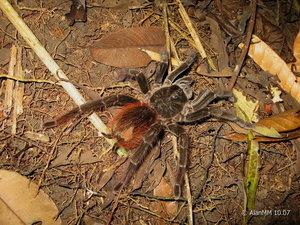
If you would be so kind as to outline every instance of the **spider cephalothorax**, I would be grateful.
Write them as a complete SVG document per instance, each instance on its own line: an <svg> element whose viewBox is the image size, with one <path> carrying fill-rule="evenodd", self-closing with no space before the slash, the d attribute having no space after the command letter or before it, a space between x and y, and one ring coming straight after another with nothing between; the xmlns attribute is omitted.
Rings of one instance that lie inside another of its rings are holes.
<svg viewBox="0 0 300 225"><path fill-rule="evenodd" d="M45 127L50 127L62 124L76 115L97 110L103 111L110 107L120 107L113 116L108 124L111 132L105 136L117 139L116 146L121 146L133 150L129 158L130 162L127 172L119 184L123 184L128 182L134 174L134 172L141 164L149 152L157 142L158 138L163 130L171 133L177 137L179 155L176 175L174 187L174 193L176 197L180 197L183 180L187 164L189 139L181 124L199 121L209 117L215 117L233 121L247 127L247 124L242 121L232 114L225 112L219 108L215 107L207 107L209 103L218 98L225 98L234 101L234 98L231 92L227 90L220 90L213 92L206 89L201 92L192 101L192 92L191 85L193 81L189 76L179 78L185 70L189 68L195 59L195 54L192 54L177 68L165 77L165 73L168 63L167 56L162 57L162 62L158 68L154 80L152 93L149 89L148 82L143 74L137 75L137 80L141 90L146 96L143 102L133 97L119 94L93 100L73 109L62 116L51 122L45 123Z"/></svg>
<svg viewBox="0 0 300 225"><path fill-rule="evenodd" d="M151 96L150 101L151 105L158 113L161 117L166 118L171 118L175 116L182 111L188 99L183 91L179 86L175 85L172 85L168 87L164 87L158 90Z"/></svg>

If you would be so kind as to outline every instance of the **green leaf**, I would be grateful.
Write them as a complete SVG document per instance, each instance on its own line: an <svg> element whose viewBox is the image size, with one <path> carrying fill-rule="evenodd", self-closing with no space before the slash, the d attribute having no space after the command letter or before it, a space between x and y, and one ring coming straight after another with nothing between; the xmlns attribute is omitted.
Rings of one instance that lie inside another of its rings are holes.
<svg viewBox="0 0 300 225"><path fill-rule="evenodd" d="M237 100L234 104L236 111L237 116L247 122L252 122L252 121L256 122L257 121L257 117L256 110L257 112L259 102L257 101L254 102L247 99L246 100L246 96L243 95L243 93L235 89L233 89L233 93Z"/></svg>
<svg viewBox="0 0 300 225"><path fill-rule="evenodd" d="M267 137L278 138L282 138L282 134L281 136L280 134L277 130L272 127L270 128L263 126L257 126L252 130L262 135Z"/></svg>
<svg viewBox="0 0 300 225"><path fill-rule="evenodd" d="M245 205L245 209L244 207L245 212L248 212L255 209L255 202L257 187L259 179L259 172L258 172L260 164L260 159L259 146L258 142L254 141L254 137L252 131L249 131L248 136L248 154L249 160L246 166L246 175L244 179L244 185L246 194ZM251 216L247 215L246 215L244 219L243 224L247 224Z"/></svg>

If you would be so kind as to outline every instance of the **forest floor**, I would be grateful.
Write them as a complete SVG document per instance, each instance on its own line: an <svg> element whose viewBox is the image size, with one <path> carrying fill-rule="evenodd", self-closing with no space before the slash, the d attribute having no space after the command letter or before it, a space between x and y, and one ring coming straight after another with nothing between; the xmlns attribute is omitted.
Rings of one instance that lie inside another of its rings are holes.
<svg viewBox="0 0 300 225"><path fill-rule="evenodd" d="M124 161L112 148L85 116L65 125L48 129L42 125L76 106L69 96L16 30L4 14L0 10L0 74L8 74L12 45L22 48L20 59L25 78L53 81L54 83L37 82L33 81L17 83L24 91L22 99L23 111L16 119L13 115L13 107L10 111L4 111L5 96L9 81L16 85L11 79L0 79L0 169L16 171L33 182L39 184L41 189L50 196L57 207L63 224L160 224L189 224L192 216L194 224L241 224L244 218L243 213L245 202L245 167L249 159L247 153L247 143L227 140L221 137L233 131L229 123L213 119L183 126L190 139L187 175L190 185L184 185L182 198L178 201L173 197L172 187L174 181L176 162L173 150L174 144L174 137L166 132L163 138L156 145L151 163L146 162L141 174L137 173L136 178L122 189L119 196L113 190L111 181L117 173L107 174L112 168L116 169ZM134 77L124 75L131 71L126 68L119 68L96 62L90 53L90 48L98 40L122 28L154 26L164 29L162 8L157 1L86 0L87 22L75 21L73 26L65 15L70 12L71 1L39 0L10 2L57 63L75 85L83 86L97 92L100 98L118 93L130 95L143 101L145 97L140 91ZM259 181L257 186L255 208L260 215L255 215L250 219L249 224L297 224L300 220L300 183L297 169L299 145L296 141L260 143L260 152ZM245 40L247 28L240 26L251 8L242 1L215 1L192 1L182 1L195 27L208 55L221 71L225 68L233 70L238 62L240 51L237 45ZM291 50L300 26L299 15L284 1L259 1L255 32L273 48L287 62L292 61ZM265 73L248 57L234 87L250 99L259 101L258 115L260 119L300 105L284 91L281 96L283 102L273 103L269 87L278 85L273 76ZM230 81L232 73L212 75L210 68L204 73L199 72L199 68L209 68L206 60L199 56L187 74L194 80L193 89L195 96L204 88L212 90L224 89ZM191 38L178 11L177 1L170 1L168 7L170 36L182 62L193 48L189 42ZM234 114L234 107L224 100L212 103ZM97 112L105 123L113 111ZM146 72L159 64L152 61L149 66L141 69ZM78 86L79 91L88 99L87 93ZM171 23L177 24L180 31L174 29ZM265 110L269 105L272 110Z"/></svg>

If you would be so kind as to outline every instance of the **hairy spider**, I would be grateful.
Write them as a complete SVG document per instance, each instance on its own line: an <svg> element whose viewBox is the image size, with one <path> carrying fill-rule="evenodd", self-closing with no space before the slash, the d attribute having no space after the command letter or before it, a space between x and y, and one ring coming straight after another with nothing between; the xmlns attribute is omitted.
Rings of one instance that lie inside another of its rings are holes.
<svg viewBox="0 0 300 225"><path fill-rule="evenodd" d="M112 132L106 136L117 139L116 145L133 150L129 158L130 161L127 173L124 178L119 184L128 183L135 171L141 164L149 152L157 142L160 135L164 130L171 133L177 137L179 156L177 164L177 169L174 188L175 197L181 197L181 188L183 184L188 158L189 137L181 125L188 123L200 121L209 117L214 117L223 119L233 121L244 127L249 125L232 114L224 111L218 107L208 107L208 104L217 99L227 99L234 103L235 99L231 91L225 90L218 90L213 92L206 89L201 91L197 97L190 101L193 93L191 87L193 81L191 77L185 76L181 76L183 72L189 68L197 56L193 53L181 65L165 77L165 73L168 66L168 55L162 54L162 61L155 74L153 87L151 92L149 89L148 81L142 73L137 74L137 81L141 90L145 95L145 99L142 101L130 96L118 94L90 101L73 109L62 116L53 121L45 123L45 127L51 127L59 125L67 121L76 115L97 110L103 111L110 107L116 106L120 107L111 119L108 126Z"/></svg>

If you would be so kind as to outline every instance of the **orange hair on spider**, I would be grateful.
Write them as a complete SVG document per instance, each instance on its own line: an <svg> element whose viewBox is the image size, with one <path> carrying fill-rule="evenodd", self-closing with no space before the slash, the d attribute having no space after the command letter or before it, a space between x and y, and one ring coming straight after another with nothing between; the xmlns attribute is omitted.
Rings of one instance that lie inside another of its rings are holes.
<svg viewBox="0 0 300 225"><path fill-rule="evenodd" d="M108 125L111 130L113 136L115 136L120 139L116 144L116 146L123 147L127 149L132 149L137 147L141 142L144 136L151 125L157 121L157 114L148 104L139 102L135 103L128 104L120 108L113 116Z"/></svg>

